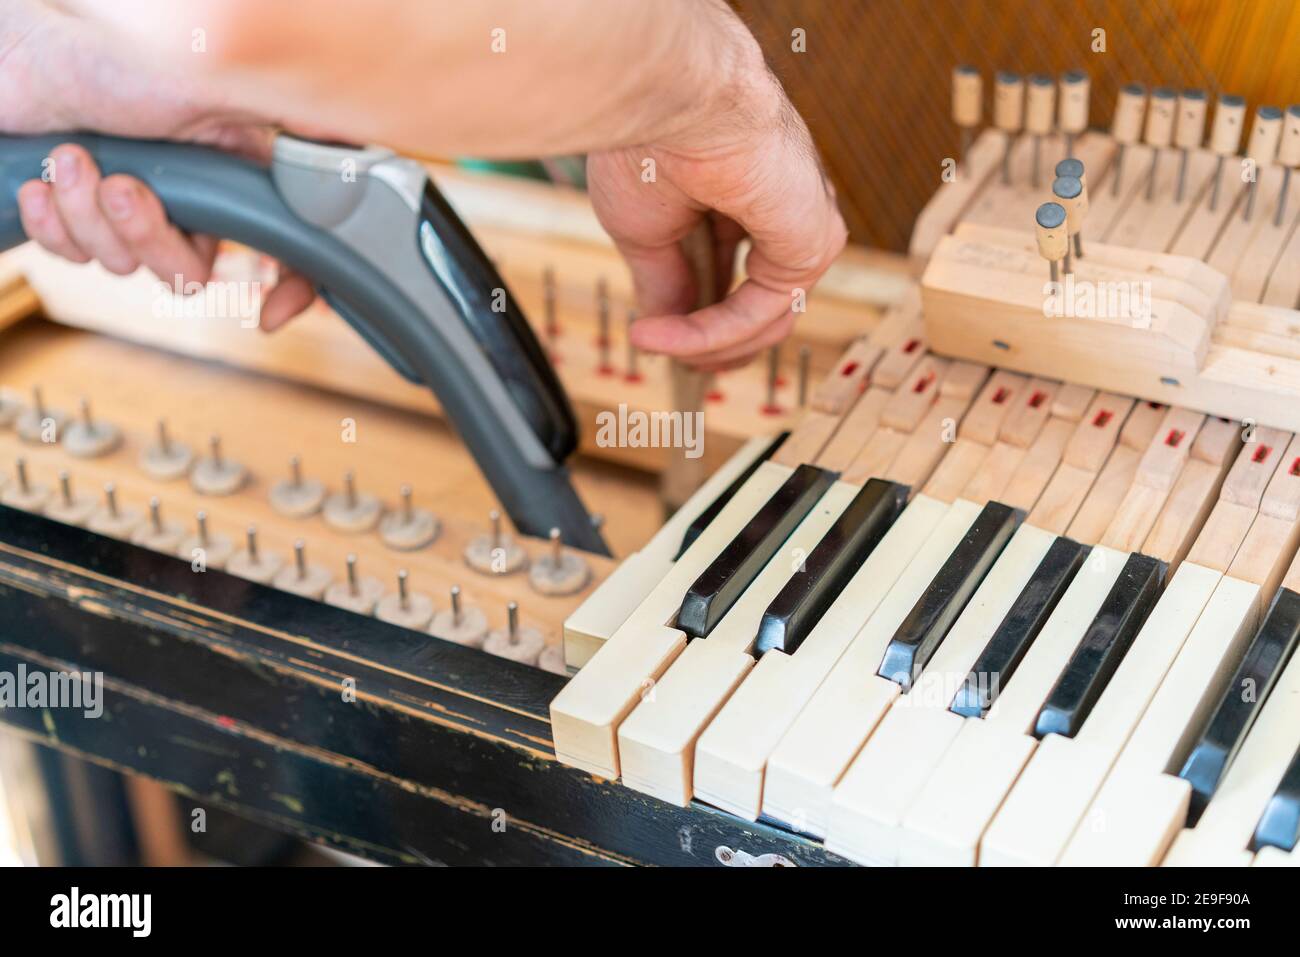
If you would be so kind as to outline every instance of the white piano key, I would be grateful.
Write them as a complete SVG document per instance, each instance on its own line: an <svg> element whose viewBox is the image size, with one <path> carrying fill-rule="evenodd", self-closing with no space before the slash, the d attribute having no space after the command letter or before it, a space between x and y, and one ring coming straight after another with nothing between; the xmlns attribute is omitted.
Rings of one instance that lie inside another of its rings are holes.
<svg viewBox="0 0 1300 957"><path fill-rule="evenodd" d="M685 646L685 634L667 623L674 618L689 587L793 472L792 468L765 461L651 591L636 610L551 702L551 720L556 754L562 762L610 779L619 777L616 728Z"/></svg>
<svg viewBox="0 0 1300 957"><path fill-rule="evenodd" d="M1164 861L1165 866L1249 866L1253 856L1248 849L1256 826L1300 743L1300 655L1293 655L1261 709L1235 760L1229 767L1196 826L1177 835Z"/></svg>
<svg viewBox="0 0 1300 957"><path fill-rule="evenodd" d="M947 709L979 655L1056 539L1052 534L1026 524L1018 530L909 693L897 700L835 789L827 840L828 848L857 860L880 864L895 864L898 854L899 828L907 808L966 720Z"/></svg>
<svg viewBox="0 0 1300 957"><path fill-rule="evenodd" d="M1259 867L1300 867L1300 853L1295 850L1288 852L1276 847L1266 846L1256 853L1252 862L1252 866Z"/></svg>
<svg viewBox="0 0 1300 957"><path fill-rule="evenodd" d="M980 512L980 506L961 500L953 504L930 536L774 750L769 760L762 812L810 834L825 834L833 787L901 689L897 683L876 675L886 646Z"/></svg>
<svg viewBox="0 0 1300 957"><path fill-rule="evenodd" d="M1129 555L1099 546L1093 549L1052 615L984 719L967 721L904 817L899 856L900 864L973 866L977 863L979 841L1037 744L1031 732L1037 713L1125 565Z"/></svg>
<svg viewBox="0 0 1300 957"><path fill-rule="evenodd" d="M1183 562L1075 739L1050 734L1042 740L981 842L980 866L1051 865L1058 859L1138 721L1209 600L1221 576L1220 572Z"/></svg>
<svg viewBox="0 0 1300 957"><path fill-rule="evenodd" d="M838 481L828 490L707 637L693 639L619 727L618 738L621 773L624 785L684 807L692 797L693 745L704 726L755 663L750 653L764 611L861 489L856 485Z"/></svg>
<svg viewBox="0 0 1300 957"><path fill-rule="evenodd" d="M754 821L761 811L765 771L769 756L829 672L946 513L946 504L920 495L908 505L793 656L775 648L764 655L700 737L696 746L694 786L698 798Z"/></svg>
<svg viewBox="0 0 1300 957"><path fill-rule="evenodd" d="M1147 866L1160 861L1171 839L1185 823L1190 787L1167 770L1188 746L1215 699L1215 691L1232 670L1245 644L1257 628L1259 585L1226 576L1220 580L1184 644L1059 860L1064 865L1116 865Z"/></svg>

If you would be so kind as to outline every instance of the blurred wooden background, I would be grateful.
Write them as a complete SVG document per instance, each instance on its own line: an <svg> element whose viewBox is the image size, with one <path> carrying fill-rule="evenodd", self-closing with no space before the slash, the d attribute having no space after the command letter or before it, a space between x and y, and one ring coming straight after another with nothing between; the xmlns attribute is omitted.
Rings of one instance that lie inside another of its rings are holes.
<svg viewBox="0 0 1300 957"><path fill-rule="evenodd" d="M1251 108L1266 102L1283 107L1300 100L1300 8L1299 0L731 0L761 41L771 64L808 121L838 191L854 242L904 251L916 215L940 182L940 162L958 151L959 136L950 119L951 68L960 63L972 63L985 74L986 119L993 73L998 69L1057 74L1071 68L1086 69L1092 79L1092 125L1108 127L1118 87L1127 81L1245 95ZM1092 52L1095 29L1105 30L1105 52ZM792 50L794 30L803 29L806 52Z"/></svg>

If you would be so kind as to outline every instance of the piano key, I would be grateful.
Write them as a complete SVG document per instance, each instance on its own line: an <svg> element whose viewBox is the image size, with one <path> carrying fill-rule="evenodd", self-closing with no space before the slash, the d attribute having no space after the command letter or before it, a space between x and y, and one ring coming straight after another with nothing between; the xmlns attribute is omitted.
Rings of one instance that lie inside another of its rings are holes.
<svg viewBox="0 0 1300 957"><path fill-rule="evenodd" d="M1065 445L1074 430L1074 426L1066 419L1053 417L1046 424L1038 437L1026 452L1018 470L999 495L993 496L1006 504L1030 513L1029 523L1033 524L1032 510L1049 484L1058 468Z"/></svg>
<svg viewBox="0 0 1300 957"><path fill-rule="evenodd" d="M1191 450L1205 416L1184 409L1169 409L1137 463L1133 483L1108 516L1105 529L1100 538L1100 543L1122 551L1138 551L1149 534L1173 488L1191 458Z"/></svg>
<svg viewBox="0 0 1300 957"><path fill-rule="evenodd" d="M951 433L960 421L967 406L967 400L955 398L940 398L902 447L895 458L883 472L882 477L916 489L923 487L950 447Z"/></svg>
<svg viewBox="0 0 1300 957"><path fill-rule="evenodd" d="M1052 401L1051 415L1077 424L1081 420L1096 397L1096 390L1085 386L1071 383L1063 383L1057 391Z"/></svg>
<svg viewBox="0 0 1300 957"><path fill-rule="evenodd" d="M1094 547L1012 679L1004 687L984 720L967 720L905 815L900 840L899 863L973 866L977 862L980 839L1038 743L1031 733L1035 716L1088 626L1096 617L1129 557L1102 547Z"/></svg>
<svg viewBox="0 0 1300 957"><path fill-rule="evenodd" d="M809 555L801 572L791 577L763 614L755 644L757 655L777 647L788 654L793 654L887 531L906 503L908 490L904 486L873 479L859 490L853 500Z"/></svg>
<svg viewBox="0 0 1300 957"><path fill-rule="evenodd" d="M680 558L701 533L717 516L738 491L752 476L762 463L771 459L790 436L790 432L782 432L765 445L759 453L749 461L749 464L739 471L725 488L714 497L711 502L692 519L683 533L674 560Z"/></svg>
<svg viewBox="0 0 1300 957"><path fill-rule="evenodd" d="M999 370L994 372L976 398L962 422L958 433L959 437L975 441L985 446L992 446L997 440L1000 428L1010 412L1017 402L1028 381L1027 377Z"/></svg>
<svg viewBox="0 0 1300 957"><path fill-rule="evenodd" d="M860 339L851 344L841 357L836 366L813 391L810 404L813 410L839 416L843 415L867 387L871 370L884 352L881 347L865 339Z"/></svg>
<svg viewBox="0 0 1300 957"><path fill-rule="evenodd" d="M1300 631L1300 595L1283 588L1276 597L1269 612L1229 682L1217 706L1178 774L1191 785L1189 823L1194 826L1240 748L1280 672L1294 650Z"/></svg>
<svg viewBox="0 0 1300 957"><path fill-rule="evenodd" d="M1049 735L1043 739L983 838L980 849L980 866L1048 866L1056 862L1087 811L1119 753L1221 578L1221 572L1186 563L1181 564L1076 738Z"/></svg>
<svg viewBox="0 0 1300 957"><path fill-rule="evenodd" d="M1200 530L1205 527L1227 473L1240 449L1240 426L1236 423L1221 419L1208 419L1201 428L1192 446L1190 459L1181 472L1140 550L1167 563L1172 575L1186 555Z"/></svg>
<svg viewBox="0 0 1300 957"><path fill-rule="evenodd" d="M716 470L677 512L668 520L642 549L624 558L611 573L564 622L565 661L576 669L584 666L590 658L632 614L657 583L662 580L682 552L681 543L688 527L753 463L755 470L772 442L771 437L757 437L750 440ZM699 522L699 531L709 523Z"/></svg>
<svg viewBox="0 0 1300 957"><path fill-rule="evenodd" d="M768 554L769 558L745 586L705 637L696 636L656 682L651 693L646 694L617 729L621 773L624 785L684 807L692 796L693 745L701 730L754 664L750 653L763 613L778 593L795 577L805 577L807 557L855 499L860 489L846 483L837 483L829 489ZM733 549L730 545L711 567L715 570ZM762 522L777 494L755 517ZM745 532L732 542L745 540Z"/></svg>
<svg viewBox="0 0 1300 957"><path fill-rule="evenodd" d="M922 596L904 620L886 648L877 673L909 689L999 555L1021 519L1020 514L1000 503L989 503L982 510Z"/></svg>
<svg viewBox="0 0 1300 957"><path fill-rule="evenodd" d="M1247 866L1253 858L1249 848L1256 826L1281 782L1300 742L1300 656L1292 656L1263 705L1254 726L1194 828L1183 830L1176 837L1163 862L1164 866Z"/></svg>
<svg viewBox="0 0 1300 957"><path fill-rule="evenodd" d="M949 508L945 504L921 495L910 503L831 605L793 656L778 649L767 652L701 736L696 745L694 785L698 798L755 821L761 812L766 764L781 738L929 537Z"/></svg>
<svg viewBox="0 0 1300 957"><path fill-rule="evenodd" d="M1060 857L1061 864L1148 865L1158 863L1187 818L1191 787L1173 774L1190 748L1258 625L1263 582L1272 580L1290 558L1270 535L1253 535L1255 509L1241 502L1260 503L1271 476L1260 477L1257 472L1270 466L1276 471L1281 457L1274 452L1259 457L1257 444L1244 445L1226 478L1218 502L1182 567L1199 567L1223 573L1187 637ZM1247 570L1255 580L1234 577L1233 570ZM1290 574L1300 577L1294 563Z"/></svg>
<svg viewBox="0 0 1300 957"><path fill-rule="evenodd" d="M864 446L864 437L873 435L876 431L884 405L892 393L887 390L873 386L860 397L844 418L839 428L814 462L817 466L841 473L845 472Z"/></svg>
<svg viewBox="0 0 1300 957"><path fill-rule="evenodd" d="M898 340L887 348L873 369L872 378L876 385L889 390L898 389L909 377L917 365L927 353L923 324L920 318L919 291L915 301L916 315L908 320Z"/></svg>
<svg viewBox="0 0 1300 957"><path fill-rule="evenodd" d="M1109 393L1099 393L1093 399L1063 452L1062 460L1065 464L1096 473L1100 471L1116 442L1125 419L1134 406L1134 399Z"/></svg>
<svg viewBox="0 0 1300 957"><path fill-rule="evenodd" d="M1252 846L1262 851L1267 848L1293 852L1300 843L1300 748L1298 748L1283 775L1282 779L1260 818L1253 835Z"/></svg>
<svg viewBox="0 0 1300 957"><path fill-rule="evenodd" d="M807 464L797 468L687 590L676 618L676 627L691 637L705 637L731 608L834 482L835 474Z"/></svg>
<svg viewBox="0 0 1300 957"><path fill-rule="evenodd" d="M999 439L1015 447L1024 448L1030 447L1052 414L1052 405L1061 384L1051 380L1032 377L1025 386L999 429Z"/></svg>
<svg viewBox="0 0 1300 957"><path fill-rule="evenodd" d="M916 366L908 377L895 391L882 410L881 423L885 427L904 432L913 432L939 397L940 385L948 366L949 361L927 354Z"/></svg>
<svg viewBox="0 0 1300 957"><path fill-rule="evenodd" d="M963 496L962 492L983 469L983 465L990 454L990 448L970 439L958 438L948 449L924 486L925 494L949 503ZM983 498L975 498L976 502Z"/></svg>
<svg viewBox="0 0 1300 957"><path fill-rule="evenodd" d="M669 624L679 609L687 590L748 522L793 473L791 469L768 461L762 464L683 555L658 582L633 612L550 704L555 749L561 761L610 779L619 776L616 737L617 726L685 646L686 634Z"/></svg>
<svg viewBox="0 0 1300 957"><path fill-rule="evenodd" d="M1077 734L1099 696L1133 641L1155 602L1164 574L1164 564L1147 556L1130 555L1115 584L1047 698L1035 721L1034 734L1040 738L1052 733L1071 738Z"/></svg>
<svg viewBox="0 0 1300 957"><path fill-rule="evenodd" d="M968 361L963 360L952 362L941 386L941 396L971 400L978 394L991 372L988 366Z"/></svg>
<svg viewBox="0 0 1300 957"><path fill-rule="evenodd" d="M899 685L876 675L885 647L979 515L980 506L961 500L953 504L839 660L769 757L762 812L808 833L824 834L833 786L890 704L900 693Z"/></svg>
<svg viewBox="0 0 1300 957"><path fill-rule="evenodd" d="M980 653L950 706L954 714L964 717L979 718L984 716L992 705L999 688L1011 679L1028 649L1054 611L1086 557L1089 547L1064 537L1051 538L1051 545Z"/></svg>
<svg viewBox="0 0 1300 957"><path fill-rule="evenodd" d="M896 862L898 829L907 807L961 727L962 719L947 709L957 683L967 673L991 635L1013 606L1055 544L1053 535L1025 524L1020 526L912 689L893 705L835 789L827 841L848 850L853 858L880 864Z"/></svg>

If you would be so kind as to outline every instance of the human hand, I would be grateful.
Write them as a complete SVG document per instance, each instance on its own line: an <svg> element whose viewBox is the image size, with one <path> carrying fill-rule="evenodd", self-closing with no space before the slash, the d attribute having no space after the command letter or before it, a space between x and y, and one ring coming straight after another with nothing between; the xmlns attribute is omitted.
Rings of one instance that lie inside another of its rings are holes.
<svg viewBox="0 0 1300 957"><path fill-rule="evenodd" d="M673 356L703 371L723 371L749 362L759 352L783 340L793 328L796 297L807 293L843 248L848 236L830 185L823 174L808 130L754 48L723 96L706 105L680 130L658 143L591 154L588 160L588 186L597 215L630 265L641 316L631 330L636 347ZM681 240L705 217L713 224L719 290L729 289L737 245L746 236L753 242L745 261L746 280L719 303L692 312L696 299L694 275L680 245Z"/></svg>
<svg viewBox="0 0 1300 957"><path fill-rule="evenodd" d="M142 66L88 25L39 0L12 0L0 14L0 39L9 40L0 75L0 128L9 133L32 134L82 128L128 136L176 139L209 144L262 161L268 160L272 133L267 122L225 106L218 95L198 77ZM210 279L217 246L216 237L186 234L169 223L160 200L139 180L125 175L102 177L92 157L80 146L66 143L52 151L52 181L30 180L18 190L20 220L28 237L52 253L82 264L96 259L110 272L124 276L144 265L165 282L205 283ZM279 283L263 299L260 322L262 329L274 329L310 305L316 294L307 279L281 266Z"/></svg>

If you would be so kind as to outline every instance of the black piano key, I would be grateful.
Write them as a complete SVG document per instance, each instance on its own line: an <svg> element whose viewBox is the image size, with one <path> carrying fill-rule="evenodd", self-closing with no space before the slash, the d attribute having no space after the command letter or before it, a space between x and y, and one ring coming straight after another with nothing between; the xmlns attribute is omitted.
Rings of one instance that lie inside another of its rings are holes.
<svg viewBox="0 0 1300 957"><path fill-rule="evenodd" d="M950 706L950 710L963 717L980 718L986 714L1066 592L1090 551L1089 547L1066 537L1058 537L1051 545L978 658Z"/></svg>
<svg viewBox="0 0 1300 957"><path fill-rule="evenodd" d="M755 472L763 462L768 461L788 438L791 433L787 431L779 434L753 462L749 464L725 490L704 510L691 522L683 536L681 544L674 560L678 560Z"/></svg>
<svg viewBox="0 0 1300 957"><path fill-rule="evenodd" d="M939 645L993 564L1020 522L1022 514L1009 506L994 502L985 506L898 629L886 649L878 675L900 684L906 691Z"/></svg>
<svg viewBox="0 0 1300 957"><path fill-rule="evenodd" d="M1300 841L1300 748L1287 767L1277 790L1271 798L1255 830L1251 849L1257 850L1265 846L1272 846L1292 852Z"/></svg>
<svg viewBox="0 0 1300 957"><path fill-rule="evenodd" d="M1300 595L1288 589L1280 589L1263 623L1253 638L1219 702L1188 755L1179 774L1192 788L1188 823L1195 824L1239 750L1256 718L1262 705L1290 657L1300 635Z"/></svg>
<svg viewBox="0 0 1300 957"><path fill-rule="evenodd" d="M705 637L726 613L837 478L836 473L809 465L800 465L697 579L685 596L677 615L676 626L692 638Z"/></svg>
<svg viewBox="0 0 1300 957"><path fill-rule="evenodd" d="M867 482L809 555L802 570L794 575L768 606L760 623L756 645L759 655L775 647L792 654L812 630L876 546L900 513L907 501L908 487L875 478Z"/></svg>
<svg viewBox="0 0 1300 957"><path fill-rule="evenodd" d="M1036 719L1034 733L1039 739L1050 733L1071 737L1077 733L1153 607L1160 591L1166 566L1163 561L1140 554L1131 554L1085 634L1048 696Z"/></svg>

